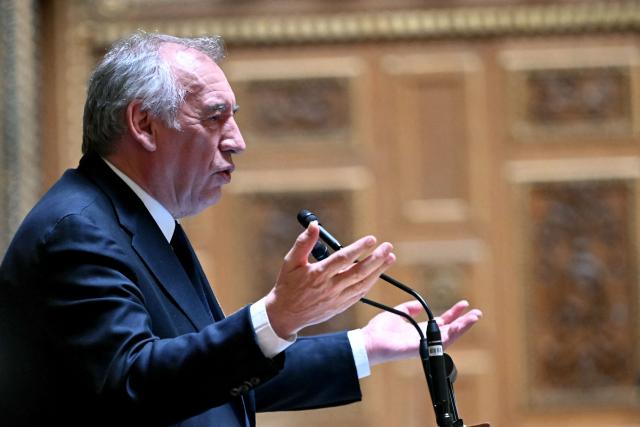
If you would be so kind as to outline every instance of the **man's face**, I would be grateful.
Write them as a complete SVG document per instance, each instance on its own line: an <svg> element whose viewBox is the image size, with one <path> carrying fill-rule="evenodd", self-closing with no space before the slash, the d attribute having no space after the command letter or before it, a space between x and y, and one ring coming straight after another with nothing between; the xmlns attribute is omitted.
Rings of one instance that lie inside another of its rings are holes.
<svg viewBox="0 0 640 427"><path fill-rule="evenodd" d="M222 70L209 58L200 52L175 45L167 44L161 50L161 54L168 59L179 80L187 90L186 99L177 116L180 126L179 130L171 129L159 120L154 119L154 136L157 146L154 156L154 169L161 168L160 181L154 191L160 202L177 218L192 215L217 202L221 196L221 187L231 181L231 173L235 170L231 155L244 151L246 147L234 117L234 113L237 108L234 94Z"/></svg>

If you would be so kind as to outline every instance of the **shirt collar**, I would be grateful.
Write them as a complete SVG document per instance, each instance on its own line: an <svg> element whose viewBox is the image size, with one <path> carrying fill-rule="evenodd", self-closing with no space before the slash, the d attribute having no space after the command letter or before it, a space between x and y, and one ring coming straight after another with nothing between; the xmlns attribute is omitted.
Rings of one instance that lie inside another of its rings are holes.
<svg viewBox="0 0 640 427"><path fill-rule="evenodd" d="M170 241L175 229L175 220L168 210L146 192L135 182L107 160L103 158L105 162L130 188L141 200L157 224L167 241L170 242Z"/></svg>

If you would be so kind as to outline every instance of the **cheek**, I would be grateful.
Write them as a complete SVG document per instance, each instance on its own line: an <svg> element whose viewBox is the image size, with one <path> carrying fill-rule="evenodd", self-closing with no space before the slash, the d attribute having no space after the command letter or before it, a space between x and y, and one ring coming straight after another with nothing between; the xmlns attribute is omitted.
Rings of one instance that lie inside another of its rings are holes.
<svg viewBox="0 0 640 427"><path fill-rule="evenodd" d="M200 139L193 143L188 157L191 168L196 169L200 174L212 169L211 168L215 158L215 151L210 143L204 139Z"/></svg>
<svg viewBox="0 0 640 427"><path fill-rule="evenodd" d="M203 129L193 133L183 141L182 148L178 155L181 157L181 172L183 176L179 178L186 185L206 186L211 178L211 174L215 171L215 165L220 161L217 159L222 157L218 150L218 145L215 139L215 136Z"/></svg>
<svg viewBox="0 0 640 427"><path fill-rule="evenodd" d="M194 149L200 161L208 160L209 164L213 163L219 154L219 144L220 136L218 132L214 132L210 130L204 130L199 133Z"/></svg>

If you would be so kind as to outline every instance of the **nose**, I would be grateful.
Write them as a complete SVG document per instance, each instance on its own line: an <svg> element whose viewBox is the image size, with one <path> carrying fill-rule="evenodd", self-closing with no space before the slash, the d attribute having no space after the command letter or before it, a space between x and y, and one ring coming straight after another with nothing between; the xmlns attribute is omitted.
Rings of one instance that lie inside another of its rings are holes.
<svg viewBox="0 0 640 427"><path fill-rule="evenodd" d="M223 138L220 144L221 151L225 152L229 152L233 154L237 154L241 153L246 150L246 145L235 119L231 118L227 123L227 128L223 136Z"/></svg>

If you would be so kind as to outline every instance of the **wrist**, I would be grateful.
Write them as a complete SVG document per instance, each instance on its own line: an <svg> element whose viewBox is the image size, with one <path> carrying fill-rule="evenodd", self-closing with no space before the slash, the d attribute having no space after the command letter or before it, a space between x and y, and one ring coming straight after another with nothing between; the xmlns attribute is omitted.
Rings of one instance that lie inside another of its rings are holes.
<svg viewBox="0 0 640 427"><path fill-rule="evenodd" d="M296 341L297 336L291 336L284 339L277 335L273 329L268 318L265 305L265 297L250 306L250 313L252 322L256 336L256 340L262 352L266 357L271 358L283 351Z"/></svg>
<svg viewBox="0 0 640 427"><path fill-rule="evenodd" d="M375 340L366 327L361 329L364 346L370 366L374 366L383 362L380 353L380 351L375 344Z"/></svg>
<svg viewBox="0 0 640 427"><path fill-rule="evenodd" d="M277 299L275 295L275 290L272 290L264 299L265 308L270 325L273 330L279 338L285 339L295 335L297 331L295 330L284 321L284 317L279 309Z"/></svg>

